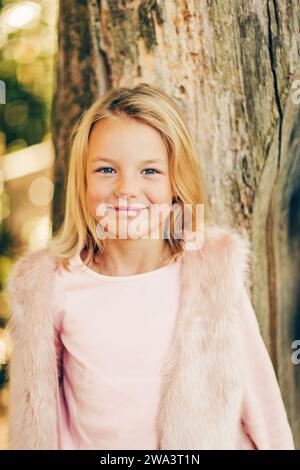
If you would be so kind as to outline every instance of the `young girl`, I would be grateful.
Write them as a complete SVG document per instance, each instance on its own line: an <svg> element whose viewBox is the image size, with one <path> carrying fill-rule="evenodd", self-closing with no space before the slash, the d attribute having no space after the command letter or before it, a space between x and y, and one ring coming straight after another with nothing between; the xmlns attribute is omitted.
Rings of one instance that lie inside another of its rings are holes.
<svg viewBox="0 0 300 470"><path fill-rule="evenodd" d="M191 138L177 106L165 93L145 83L131 89L125 88L112 90L96 101L80 120L74 131L68 173L65 214L62 227L45 248L22 256L17 262L8 280L8 290L11 312L9 327L14 344L10 365L10 449L196 449L294 449L294 443L275 373L249 299L246 284L250 253L248 242L232 229L220 227L200 218L197 209L204 201L199 164ZM186 220L193 223L186 228Z"/></svg>

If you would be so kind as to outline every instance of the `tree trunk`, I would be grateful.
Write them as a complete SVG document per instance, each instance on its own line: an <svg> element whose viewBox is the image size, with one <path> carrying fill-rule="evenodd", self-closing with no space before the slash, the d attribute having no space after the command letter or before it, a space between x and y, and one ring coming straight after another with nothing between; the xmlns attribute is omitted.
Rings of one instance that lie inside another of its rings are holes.
<svg viewBox="0 0 300 470"><path fill-rule="evenodd" d="M297 447L300 447L300 367L291 362L292 342L300 337L300 299L299 295L300 263L300 222L299 218L300 184L300 162L297 136L300 125L299 105L292 103L292 81L300 78L299 63L300 37L299 32L300 0L280 2L276 0L250 0L243 2L232 0L163 0L125 0L62 0L59 19L58 84L53 110L53 136L57 151L56 186L54 205L54 230L62 221L67 152L70 133L75 121L97 96L112 86L132 86L140 82L147 82L161 87L176 100L185 116L196 143L203 172L207 182L209 209L217 223L237 228L252 241L253 258L250 285L254 307L278 377Z"/></svg>

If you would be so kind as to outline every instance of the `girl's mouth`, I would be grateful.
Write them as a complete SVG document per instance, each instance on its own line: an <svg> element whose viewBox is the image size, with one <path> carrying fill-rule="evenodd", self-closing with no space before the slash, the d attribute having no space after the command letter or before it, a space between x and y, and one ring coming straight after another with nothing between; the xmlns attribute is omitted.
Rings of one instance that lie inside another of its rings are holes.
<svg viewBox="0 0 300 470"><path fill-rule="evenodd" d="M114 210L121 213L129 215L134 215L138 214L143 211L149 208L147 207L142 207L136 208L132 207L125 208L127 207L108 207L109 210Z"/></svg>

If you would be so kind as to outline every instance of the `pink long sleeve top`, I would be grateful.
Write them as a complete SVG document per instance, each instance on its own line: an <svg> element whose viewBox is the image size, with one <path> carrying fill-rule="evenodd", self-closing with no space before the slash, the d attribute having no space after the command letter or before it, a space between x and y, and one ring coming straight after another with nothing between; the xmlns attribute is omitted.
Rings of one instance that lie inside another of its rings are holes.
<svg viewBox="0 0 300 470"><path fill-rule="evenodd" d="M181 260L150 272L126 276L109 276L100 274L85 266L79 255L72 260L72 265L81 266L80 270L58 271L55 280L54 298L55 302L55 329L63 344L63 361L64 379L60 389L59 432L59 448L78 450L87 449L126 450L139 449L158 450L159 446L155 425L159 404L162 366L170 345L179 312L180 298L180 280ZM255 314L246 293L243 299L245 304L242 333L244 340L246 387L240 425L240 449L294 449L293 439L275 373L268 353L261 336Z"/></svg>

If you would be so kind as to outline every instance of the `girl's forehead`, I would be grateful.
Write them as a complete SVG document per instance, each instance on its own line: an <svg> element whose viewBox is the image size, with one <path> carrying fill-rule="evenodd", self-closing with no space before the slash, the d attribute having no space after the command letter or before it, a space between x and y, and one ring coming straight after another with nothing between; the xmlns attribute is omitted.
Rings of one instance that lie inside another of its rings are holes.
<svg viewBox="0 0 300 470"><path fill-rule="evenodd" d="M147 124L138 122L132 119L128 119L116 118L117 119L101 121L94 126L91 132L88 144L88 154L90 161L98 157L108 159L123 159L136 157L138 160L143 159L154 159L158 158L166 163L168 158L166 146L164 141L159 131L153 127Z"/></svg>
<svg viewBox="0 0 300 470"><path fill-rule="evenodd" d="M135 133L141 133L145 135L160 135L160 132L153 126L141 120L130 117L123 117L115 116L111 118L106 118L99 121L94 124L91 130L90 137L98 138L96 137L108 134L108 135L121 132L126 133L130 132Z"/></svg>

